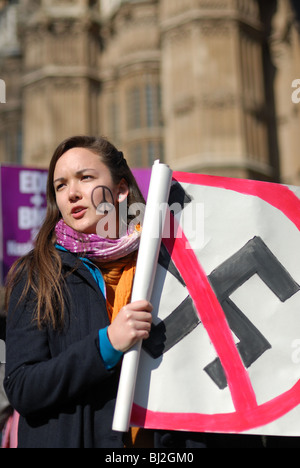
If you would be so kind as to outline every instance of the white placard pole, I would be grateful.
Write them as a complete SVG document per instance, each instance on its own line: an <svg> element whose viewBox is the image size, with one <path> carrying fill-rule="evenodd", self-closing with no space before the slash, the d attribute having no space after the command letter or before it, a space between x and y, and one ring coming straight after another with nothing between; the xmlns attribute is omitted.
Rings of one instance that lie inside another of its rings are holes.
<svg viewBox="0 0 300 468"><path fill-rule="evenodd" d="M139 300L146 300L150 301L155 277L162 236L164 225L166 211L172 178L172 171L168 166L155 160L152 170L145 213L133 287L132 296L132 302ZM135 345L124 355L121 372L114 416L113 425L113 430L124 432L128 432L132 407L141 348L141 341Z"/></svg>

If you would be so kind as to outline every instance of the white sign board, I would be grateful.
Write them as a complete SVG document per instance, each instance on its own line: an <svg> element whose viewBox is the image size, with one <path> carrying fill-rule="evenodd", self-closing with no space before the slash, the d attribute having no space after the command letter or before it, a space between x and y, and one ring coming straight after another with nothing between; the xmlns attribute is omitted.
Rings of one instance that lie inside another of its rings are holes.
<svg viewBox="0 0 300 468"><path fill-rule="evenodd" d="M175 213L174 223L163 243L151 300L154 306L154 323L150 338L144 344L141 352L130 424L149 428L206 432L243 433L300 436L300 188L247 180L233 179L174 172L170 203L180 200L182 208ZM201 209L203 224L195 223L197 209Z"/></svg>

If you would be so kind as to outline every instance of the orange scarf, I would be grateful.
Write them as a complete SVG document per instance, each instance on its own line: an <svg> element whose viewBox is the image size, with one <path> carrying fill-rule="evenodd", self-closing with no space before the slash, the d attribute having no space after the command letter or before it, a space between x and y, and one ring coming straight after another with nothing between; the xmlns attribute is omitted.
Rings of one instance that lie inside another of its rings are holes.
<svg viewBox="0 0 300 468"><path fill-rule="evenodd" d="M110 322L114 320L121 308L130 302L134 277L136 266L137 252L133 252L133 253L119 260L99 265L106 285L106 295L107 309Z"/></svg>

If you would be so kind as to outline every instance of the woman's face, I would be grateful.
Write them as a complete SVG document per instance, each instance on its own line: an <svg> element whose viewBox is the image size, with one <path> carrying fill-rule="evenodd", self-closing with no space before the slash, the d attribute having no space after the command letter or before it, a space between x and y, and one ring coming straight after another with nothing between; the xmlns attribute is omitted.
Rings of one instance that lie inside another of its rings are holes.
<svg viewBox="0 0 300 468"><path fill-rule="evenodd" d="M122 201L128 196L128 186L124 178L117 186L113 182L110 171L105 164L101 162L100 157L96 154L89 150L84 148L72 148L62 155L57 162L55 168L53 181L57 205L66 224L75 230L81 232L88 234L95 234L98 222L104 217L105 206L113 205L117 208L117 203ZM104 206L103 210L97 210L97 206Z"/></svg>

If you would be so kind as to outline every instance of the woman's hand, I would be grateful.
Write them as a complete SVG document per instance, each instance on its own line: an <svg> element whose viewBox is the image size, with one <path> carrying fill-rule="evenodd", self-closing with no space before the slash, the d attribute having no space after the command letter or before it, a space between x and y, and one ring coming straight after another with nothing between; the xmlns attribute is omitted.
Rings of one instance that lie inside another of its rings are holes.
<svg viewBox="0 0 300 468"><path fill-rule="evenodd" d="M133 346L134 344L143 339L147 339L149 336L152 320L152 306L148 301L140 300L141 301L136 301L125 306L121 310L109 327L107 331L109 340L114 348L119 351L125 352Z"/></svg>

